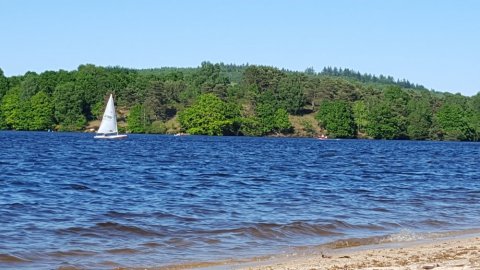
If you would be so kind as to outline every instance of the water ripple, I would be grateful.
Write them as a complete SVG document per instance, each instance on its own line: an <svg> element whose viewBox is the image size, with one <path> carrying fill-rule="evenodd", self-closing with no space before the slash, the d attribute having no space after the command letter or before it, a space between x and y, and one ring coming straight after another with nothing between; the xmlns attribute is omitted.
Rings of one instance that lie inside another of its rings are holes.
<svg viewBox="0 0 480 270"><path fill-rule="evenodd" d="M0 158L0 229L0 267L13 269L20 265L25 269L103 269L143 265L150 267L273 253L288 247L325 244L342 245L418 238L426 233L475 228L479 225L480 173L478 167L479 145L472 143L344 140L336 141L323 141L308 139L225 137L132 135L125 141L93 141L91 134L23 132L0 132L2 151Z"/></svg>

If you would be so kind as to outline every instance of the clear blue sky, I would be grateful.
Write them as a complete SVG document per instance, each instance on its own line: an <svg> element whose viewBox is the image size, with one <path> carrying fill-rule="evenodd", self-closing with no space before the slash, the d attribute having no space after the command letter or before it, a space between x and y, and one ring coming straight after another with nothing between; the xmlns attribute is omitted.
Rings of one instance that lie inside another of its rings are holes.
<svg viewBox="0 0 480 270"><path fill-rule="evenodd" d="M480 91L480 1L474 0L300 0L78 0L0 0L0 67L7 76L23 74L27 71L42 72L46 70L74 70L81 64L90 63L103 66L122 66L132 68L148 68L168 66L183 67L197 67L203 61L243 64L258 64L303 71L310 66L319 71L326 66L349 68L365 73L390 75L398 79L405 79L439 91L459 92L465 95L473 95Z"/></svg>

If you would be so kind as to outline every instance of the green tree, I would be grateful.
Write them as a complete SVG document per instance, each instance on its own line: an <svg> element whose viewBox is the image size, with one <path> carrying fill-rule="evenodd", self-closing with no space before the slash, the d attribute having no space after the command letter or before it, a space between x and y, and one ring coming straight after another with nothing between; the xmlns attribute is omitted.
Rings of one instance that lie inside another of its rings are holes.
<svg viewBox="0 0 480 270"><path fill-rule="evenodd" d="M179 113L179 121L182 126L189 134L208 135L216 135L214 136L226 135L231 130L235 120L228 116L233 114L227 111L227 104L213 94L202 94L192 106ZM234 114L239 115L239 112Z"/></svg>
<svg viewBox="0 0 480 270"><path fill-rule="evenodd" d="M369 116L367 105L366 107L365 101L361 100L358 100L353 103L352 109L355 125L357 129L361 136L365 133L366 133L366 128L369 124L368 119L368 114Z"/></svg>
<svg viewBox="0 0 480 270"><path fill-rule="evenodd" d="M304 91L305 97L305 102L309 104L310 106L311 111L314 111L323 98L320 95L318 88L319 81L318 77L308 77L307 81L305 83L305 87Z"/></svg>
<svg viewBox="0 0 480 270"><path fill-rule="evenodd" d="M471 105L470 105L473 110L477 112L480 112L480 92L475 95L471 97L470 102Z"/></svg>
<svg viewBox="0 0 480 270"><path fill-rule="evenodd" d="M9 129L20 130L29 130L30 128L31 112L30 107L30 101L22 99L22 91L21 87L17 86L10 89L3 97L0 111L2 112L3 117L3 126Z"/></svg>
<svg viewBox="0 0 480 270"><path fill-rule="evenodd" d="M8 128L8 127L5 121L2 111L1 110L1 106L0 109L0 130L4 130Z"/></svg>
<svg viewBox="0 0 480 270"><path fill-rule="evenodd" d="M147 131L147 133L158 134L165 134L167 130L167 128L164 122L160 121L155 121L151 123Z"/></svg>
<svg viewBox="0 0 480 270"><path fill-rule="evenodd" d="M193 86L200 90L200 93L212 93L222 98L226 96L226 91L227 87L230 83L228 78L222 74L220 64L213 64L209 62L202 62L200 67L198 69L192 76Z"/></svg>
<svg viewBox="0 0 480 270"><path fill-rule="evenodd" d="M369 107L368 123L365 129L369 137L376 139L398 139L401 132L401 129L399 125L399 121L395 118L396 116L387 102L383 101L380 101L376 103L372 103Z"/></svg>
<svg viewBox="0 0 480 270"><path fill-rule="evenodd" d="M30 121L30 130L46 130L52 128L54 123L53 118L54 107L49 97L44 91L40 91L32 97L31 102L31 115L32 117Z"/></svg>
<svg viewBox="0 0 480 270"><path fill-rule="evenodd" d="M1 102L3 97L7 92L9 88L9 83L7 77L4 76L3 71L0 67L0 130L9 128L8 127L6 121L5 123L5 118L2 111Z"/></svg>
<svg viewBox="0 0 480 270"><path fill-rule="evenodd" d="M277 108L275 102L271 101L271 102L268 101L264 99L261 103L257 103L255 111L260 124L261 132L262 136L263 135L269 134L275 132L276 121L275 120L275 114L277 110Z"/></svg>
<svg viewBox="0 0 480 270"><path fill-rule="evenodd" d="M239 130L241 134L245 135L246 136L262 136L263 134L261 123L258 117L252 116L248 117L245 117L241 119L241 125Z"/></svg>
<svg viewBox="0 0 480 270"><path fill-rule="evenodd" d="M114 90L109 87L108 75L105 68L100 67L90 64L86 65L82 65L78 67L78 70L75 74L75 78L74 89L69 90L76 93L74 95L80 95L82 102L80 105L81 112L88 120L95 119L95 115L92 111L92 107L98 102L103 100L106 95L108 91L113 92Z"/></svg>
<svg viewBox="0 0 480 270"><path fill-rule="evenodd" d="M395 86L389 86L384 91L382 95L377 95L375 94L365 97L365 104L367 107L368 115L366 119L367 126L364 128L368 136L377 139L404 139L408 138L407 133L407 119L408 113L407 106L409 99L409 95L399 87Z"/></svg>
<svg viewBox="0 0 480 270"><path fill-rule="evenodd" d="M127 130L132 133L144 133L148 130L149 123L146 117L146 113L145 109L142 105L138 104L135 104L130 110L129 114L127 118Z"/></svg>
<svg viewBox="0 0 480 270"><path fill-rule="evenodd" d="M20 117L21 111L21 103L20 94L21 90L20 87L15 87L8 90L3 97L1 105L1 109L2 117L4 122L4 126L9 129L17 129L19 125L18 122Z"/></svg>
<svg viewBox="0 0 480 270"><path fill-rule="evenodd" d="M39 75L37 81L38 87L38 91L44 91L47 95L52 95L54 91L56 86L58 85L60 81L69 82L67 81L72 81L72 79L68 72L64 71L54 72L56 71L45 71Z"/></svg>
<svg viewBox="0 0 480 270"><path fill-rule="evenodd" d="M40 74L28 72L21 76L6 77L0 68L0 129L39 130L53 127L62 130L82 130L88 120L98 119L102 114L107 93L115 93L118 111L122 113L119 118L121 123L124 112L129 112L131 132L163 133L166 128L170 133L180 131L179 117L181 111L187 120L184 129L189 125L190 133L234 135L265 135L292 132L288 114L298 115L321 112L319 118L331 136L346 137L358 136L385 139L417 139L469 140L476 141L480 140L480 93L470 98L457 94L433 92L404 80L395 80L389 76L375 76L341 68L326 68L318 74L311 67L304 72L296 72L265 66L213 64L207 61L195 68L166 68L135 70L118 67L100 67L88 64L79 66L76 71L47 71ZM207 107L211 105L198 106L201 94L212 94L220 100L221 107L212 102L213 110ZM342 103L329 109L325 101ZM312 126L304 127L314 133ZM353 125L350 118L345 115L353 115ZM358 134L351 130L358 128ZM328 118L329 114L338 116Z"/></svg>
<svg viewBox="0 0 480 270"><path fill-rule="evenodd" d="M292 128L288 118L288 112L284 109L278 106L274 95L270 89L257 97L255 112L259 123L260 123L261 134L264 135L275 133L275 134L282 133L286 133L291 132Z"/></svg>
<svg viewBox="0 0 480 270"><path fill-rule="evenodd" d="M328 100L321 103L320 108L316 116L319 121L320 126L328 131L328 135L339 138L354 138L356 134L356 129L352 111L350 105L344 101L328 101Z"/></svg>
<svg viewBox="0 0 480 270"><path fill-rule="evenodd" d="M352 83L342 78L338 78L326 76L320 78L319 92L324 94L322 95L333 99L337 99L352 102L358 99L359 92L356 86Z"/></svg>
<svg viewBox="0 0 480 270"><path fill-rule="evenodd" d="M461 105L453 103L445 103L438 111L435 116L435 120L438 124L441 129L438 134L439 139L446 140L473 140L475 137L475 131L470 125L468 121L468 115L464 108Z"/></svg>
<svg viewBox="0 0 480 270"><path fill-rule="evenodd" d="M247 86L254 85L259 92L262 93L268 90L272 90L277 89L281 79L287 75L285 73L276 68L271 67L259 66L252 65L247 67L244 72L243 83L247 85Z"/></svg>
<svg viewBox="0 0 480 270"><path fill-rule="evenodd" d="M9 84L8 80L4 75L4 73L2 69L0 67L0 102L2 98L5 95L9 88Z"/></svg>
<svg viewBox="0 0 480 270"><path fill-rule="evenodd" d="M180 82L172 81L168 81L164 82L160 81L152 81L149 88L147 89L147 93L144 104L148 111L153 112L151 118L155 120L162 120L164 121L175 116L176 112L176 105L179 101L179 93L184 89L184 85Z"/></svg>
<svg viewBox="0 0 480 270"><path fill-rule="evenodd" d="M305 104L304 83L307 78L303 75L298 74L288 75L288 76L281 79L279 83L278 89L276 92L276 97L279 107L284 109L289 113L293 114L297 114L301 111Z"/></svg>
<svg viewBox="0 0 480 270"><path fill-rule="evenodd" d="M139 74L133 79L129 83L121 93L121 99L124 100L124 104L131 107L137 104L144 103L147 94L147 90L151 85L150 78L144 75Z"/></svg>
<svg viewBox="0 0 480 270"><path fill-rule="evenodd" d="M402 139L407 138L407 120L408 112L407 105L410 99L409 95L403 90L397 86L389 86L384 92L384 100L386 104L390 109L392 113L392 118L388 120L396 127L397 132L394 136L395 139Z"/></svg>
<svg viewBox="0 0 480 270"><path fill-rule="evenodd" d="M474 140L479 142L480 138L480 92L475 95L476 96L471 97L470 102L470 107L472 111L471 117L468 121L470 122L472 127L475 131L475 136Z"/></svg>
<svg viewBox="0 0 480 270"><path fill-rule="evenodd" d="M20 96L22 100L28 100L39 91L39 75L34 72L27 72L24 77L20 84L21 88Z"/></svg>
<svg viewBox="0 0 480 270"><path fill-rule="evenodd" d="M114 93L116 98L115 100L118 107L125 106L130 104L127 97L127 93L126 89L131 83L135 81L138 76L137 71L130 69L119 67L108 67L104 69L104 74L100 73L99 82L98 86L100 87L99 91L101 95L105 90L107 94L108 93ZM92 104L96 104L92 100Z"/></svg>
<svg viewBox="0 0 480 270"><path fill-rule="evenodd" d="M415 140L424 140L429 138L430 136L432 124L432 110L429 97L425 95L417 96L409 100L408 105L407 105L409 113L407 119L407 133L409 138Z"/></svg>
<svg viewBox="0 0 480 270"><path fill-rule="evenodd" d="M291 133L293 130L292 126L289 120L288 113L285 109L281 108L280 108L275 111L274 118L274 125L272 131L278 134L282 134Z"/></svg>
<svg viewBox="0 0 480 270"><path fill-rule="evenodd" d="M74 90L75 88L75 83L69 82L57 86L54 91L53 97L54 105L54 115L56 122L60 125L56 128L62 131L77 131L83 129L87 121L86 117L83 114L83 106L84 102L81 94Z"/></svg>

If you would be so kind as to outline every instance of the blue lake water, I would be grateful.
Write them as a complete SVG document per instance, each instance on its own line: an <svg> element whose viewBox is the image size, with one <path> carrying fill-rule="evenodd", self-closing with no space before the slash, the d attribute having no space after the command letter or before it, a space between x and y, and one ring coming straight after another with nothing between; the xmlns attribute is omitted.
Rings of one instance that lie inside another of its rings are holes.
<svg viewBox="0 0 480 270"><path fill-rule="evenodd" d="M151 267L257 256L286 252L293 247L319 245L347 239L401 239L394 236L420 236L429 233L480 228L480 143L351 140L325 141L312 139L274 138L132 135L127 140L115 141L94 140L92 134L72 133L0 132L0 269L53 269L70 266L80 269L111 269L117 267Z"/></svg>

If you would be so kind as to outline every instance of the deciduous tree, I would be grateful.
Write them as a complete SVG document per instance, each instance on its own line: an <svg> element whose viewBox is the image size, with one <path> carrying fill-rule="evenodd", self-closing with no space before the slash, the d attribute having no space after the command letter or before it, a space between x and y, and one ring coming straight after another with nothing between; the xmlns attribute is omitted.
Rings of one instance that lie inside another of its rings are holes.
<svg viewBox="0 0 480 270"><path fill-rule="evenodd" d="M179 120L183 128L190 134L209 135L226 135L234 124L235 119L231 118L232 113L227 111L227 104L213 94L202 94L193 105L180 113ZM234 114L239 115L239 112Z"/></svg>
<svg viewBox="0 0 480 270"><path fill-rule="evenodd" d="M320 104L319 112L318 112L316 117L319 121L320 127L325 128L330 136L340 138L351 138L355 137L356 133L356 129L352 111L350 105L344 101L330 101L326 100Z"/></svg>

